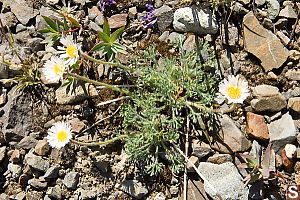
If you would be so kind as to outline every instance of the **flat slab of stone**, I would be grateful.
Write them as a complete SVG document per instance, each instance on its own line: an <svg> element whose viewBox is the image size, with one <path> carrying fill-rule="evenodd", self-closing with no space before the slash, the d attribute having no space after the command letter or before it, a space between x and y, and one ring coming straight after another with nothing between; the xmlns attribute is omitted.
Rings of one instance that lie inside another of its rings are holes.
<svg viewBox="0 0 300 200"><path fill-rule="evenodd" d="M264 116L249 112L247 112L247 118L246 116L247 122L247 133L252 137L261 140L269 140L270 136L269 135L268 128L264 118Z"/></svg>
<svg viewBox="0 0 300 200"><path fill-rule="evenodd" d="M286 60L289 55L288 51L283 45L277 37L270 31L262 26L252 12L250 12L244 16L243 25L244 23L244 42L246 51L247 51L257 57L261 62L262 67L267 71L281 67Z"/></svg>

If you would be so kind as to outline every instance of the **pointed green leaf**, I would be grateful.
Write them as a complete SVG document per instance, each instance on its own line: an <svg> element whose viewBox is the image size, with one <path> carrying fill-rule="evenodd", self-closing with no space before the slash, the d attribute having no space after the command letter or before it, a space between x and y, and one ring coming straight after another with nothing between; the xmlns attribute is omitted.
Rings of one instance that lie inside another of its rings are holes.
<svg viewBox="0 0 300 200"><path fill-rule="evenodd" d="M126 27L123 27L117 30L111 35L110 39L110 43L111 43L115 42L122 33L125 28Z"/></svg>
<svg viewBox="0 0 300 200"><path fill-rule="evenodd" d="M91 51L96 51L105 46L105 44L106 43L102 42L100 43L96 45L95 45Z"/></svg>
<svg viewBox="0 0 300 200"><path fill-rule="evenodd" d="M80 27L80 25L75 19L71 17L67 17L70 22L76 27Z"/></svg>
<svg viewBox="0 0 300 200"><path fill-rule="evenodd" d="M47 29L46 29L37 30L41 33L44 33L42 34L53 32L51 30Z"/></svg>
<svg viewBox="0 0 300 200"><path fill-rule="evenodd" d="M55 22L51 19L45 16L42 16L46 22L51 28L57 32L59 31L57 26Z"/></svg>
<svg viewBox="0 0 300 200"><path fill-rule="evenodd" d="M106 33L98 31L99 35L101 40L107 43L109 43L110 38L109 37Z"/></svg>
<svg viewBox="0 0 300 200"><path fill-rule="evenodd" d="M110 29L107 19L104 20L103 28L103 32L109 37L110 37Z"/></svg>

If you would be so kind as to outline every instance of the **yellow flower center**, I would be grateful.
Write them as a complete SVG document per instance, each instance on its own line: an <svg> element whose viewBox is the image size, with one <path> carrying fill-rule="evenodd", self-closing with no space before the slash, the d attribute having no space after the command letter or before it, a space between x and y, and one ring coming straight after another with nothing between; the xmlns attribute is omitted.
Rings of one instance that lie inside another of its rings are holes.
<svg viewBox="0 0 300 200"><path fill-rule="evenodd" d="M240 88L235 86L232 86L228 88L227 91L228 94L230 98L235 99L237 99L241 97L241 93L242 93Z"/></svg>
<svg viewBox="0 0 300 200"><path fill-rule="evenodd" d="M68 134L64 131L59 131L61 132L58 132L57 136L57 140L60 142L64 142L67 138Z"/></svg>
<svg viewBox="0 0 300 200"><path fill-rule="evenodd" d="M67 47L66 51L70 58L75 58L76 56L77 50L75 46L73 45L69 45L71 46Z"/></svg>
<svg viewBox="0 0 300 200"><path fill-rule="evenodd" d="M63 73L63 66L58 64L56 65L55 65L54 69L54 73L57 75L61 75L58 73Z"/></svg>

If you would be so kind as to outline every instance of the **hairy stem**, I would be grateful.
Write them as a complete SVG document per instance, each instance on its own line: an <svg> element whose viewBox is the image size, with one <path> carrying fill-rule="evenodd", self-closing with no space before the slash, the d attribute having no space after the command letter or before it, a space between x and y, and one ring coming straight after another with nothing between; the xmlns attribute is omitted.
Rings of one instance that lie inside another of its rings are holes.
<svg viewBox="0 0 300 200"><path fill-rule="evenodd" d="M206 111L218 113L223 114L231 112L236 108L236 104L233 104L232 107L226 110L221 110L208 108L204 106L199 105L195 103L188 101L186 101L186 104L202 110L206 110Z"/></svg>
<svg viewBox="0 0 300 200"><path fill-rule="evenodd" d="M70 76L84 81L87 82L97 85L104 86L108 88L112 88L111 89L116 91L126 93L124 94L130 95L131 93L127 90L121 89L115 86L101 82L93 80L90 79L73 73L68 73L66 74Z"/></svg>
<svg viewBox="0 0 300 200"><path fill-rule="evenodd" d="M88 146L97 146L104 145L115 142L116 140L120 140L124 138L128 137L128 135L123 135L116 137L110 140L99 142L92 142L90 143L77 141L72 139L70 140L71 142L79 145Z"/></svg>
<svg viewBox="0 0 300 200"><path fill-rule="evenodd" d="M112 66L116 66L122 68L126 70L132 71L136 71L134 69L130 68L119 63L108 62L99 60L92 57L84 53L79 54L84 58L89 60L100 64L105 64L103 65L107 64Z"/></svg>

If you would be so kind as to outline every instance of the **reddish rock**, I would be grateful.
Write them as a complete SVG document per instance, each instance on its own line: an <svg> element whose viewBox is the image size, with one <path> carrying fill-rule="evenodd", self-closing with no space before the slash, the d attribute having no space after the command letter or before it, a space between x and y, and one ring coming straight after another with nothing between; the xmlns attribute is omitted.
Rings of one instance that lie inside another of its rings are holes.
<svg viewBox="0 0 300 200"><path fill-rule="evenodd" d="M292 159L289 159L286 155L285 149L282 149L281 151L282 163L287 171L290 172L294 171L293 170L294 162L296 160Z"/></svg>
<svg viewBox="0 0 300 200"><path fill-rule="evenodd" d="M117 14L112 16L108 19L108 23L110 27L111 28L120 28L126 26L127 22L127 18L128 14Z"/></svg>
<svg viewBox="0 0 300 200"><path fill-rule="evenodd" d="M246 130L248 135L256 139L263 140L269 140L270 137L269 134L267 125L263 116L249 112L247 112L247 128Z"/></svg>
<svg viewBox="0 0 300 200"><path fill-rule="evenodd" d="M20 159L20 151L16 149L15 149L11 156L10 161L14 163L14 164L19 163Z"/></svg>

